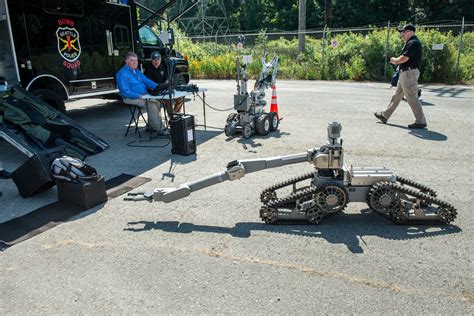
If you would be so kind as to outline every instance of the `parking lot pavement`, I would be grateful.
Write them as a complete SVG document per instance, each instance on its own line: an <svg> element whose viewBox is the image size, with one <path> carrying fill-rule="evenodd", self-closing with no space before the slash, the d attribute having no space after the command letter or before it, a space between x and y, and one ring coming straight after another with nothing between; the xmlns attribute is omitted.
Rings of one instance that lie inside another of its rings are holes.
<svg viewBox="0 0 474 316"><path fill-rule="evenodd" d="M349 204L344 214L327 218L319 225L266 225L258 218L260 190L271 184L313 170L309 164L299 164L254 173L234 182L227 182L195 193L183 200L170 204L124 201L122 197L115 198L33 238L0 252L0 314L49 313L163 313L176 314L207 313L269 314L360 313L414 313L465 314L472 313L474 294L472 255L473 227L472 204L474 93L471 86L422 85L422 101L428 125L426 130L411 130L406 127L415 120L408 105L403 102L387 124L380 124L372 114L387 105L394 90L384 83L353 83L310 81L278 81L277 100L282 120L278 131L264 137L255 136L249 139L227 138L222 131L228 111L206 110L208 128L197 127L197 155L187 156L172 155L165 140L153 140L151 149L126 146L130 142L139 138L135 135L123 136L129 119L128 109L120 104L101 100L83 100L68 104L70 117L109 143L110 149L86 160L108 179L123 173L152 177L151 181L135 191L174 186L222 171L231 160L294 154L326 144L327 122L341 121L346 162L355 166L385 166L397 174L425 184L438 192L439 197L455 205L459 216L452 225L398 226L370 212L364 203ZM57 200L55 188L23 200L11 180L0 180L1 223ZM194 82L199 86L208 88L207 102L215 108L224 109L232 107L235 81L202 80ZM26 158L4 142L0 142L0 157L6 170L14 170ZM201 102L197 99L189 103L186 110L195 114L199 125L204 122Z"/></svg>

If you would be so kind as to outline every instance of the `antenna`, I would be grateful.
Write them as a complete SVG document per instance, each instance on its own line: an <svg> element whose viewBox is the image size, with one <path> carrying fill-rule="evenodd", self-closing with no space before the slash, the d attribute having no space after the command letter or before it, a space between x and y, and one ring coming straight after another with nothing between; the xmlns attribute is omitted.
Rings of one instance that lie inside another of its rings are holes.
<svg viewBox="0 0 474 316"><path fill-rule="evenodd" d="M225 35L229 30L229 26L226 11L223 0L219 0L215 1L217 9L217 15L208 15L207 8L208 0L199 0L199 4L195 7L199 8L197 14L194 9L188 12L194 12L194 15L188 13L186 17L180 17L178 20L179 24L184 28L186 35L191 36L197 36L195 35L205 36ZM182 11L189 6L190 2L195 2L195 0L180 0L180 11Z"/></svg>

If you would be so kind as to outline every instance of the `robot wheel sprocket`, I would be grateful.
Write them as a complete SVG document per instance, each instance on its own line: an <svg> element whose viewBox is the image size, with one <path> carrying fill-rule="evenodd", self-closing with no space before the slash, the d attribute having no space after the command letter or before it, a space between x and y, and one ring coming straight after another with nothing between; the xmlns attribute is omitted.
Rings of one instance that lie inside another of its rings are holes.
<svg viewBox="0 0 474 316"><path fill-rule="evenodd" d="M391 210L398 208L400 202L400 198L395 190L390 187L388 181L382 181L371 186L367 195L367 199L366 201L370 208L377 213L386 214L390 213Z"/></svg>
<svg viewBox="0 0 474 316"><path fill-rule="evenodd" d="M314 196L317 207L321 209L325 213L336 213L342 211L346 206L349 200L347 190L343 187L336 184L328 183L318 188Z"/></svg>
<svg viewBox="0 0 474 316"><path fill-rule="evenodd" d="M296 221L292 221L285 218L280 218L278 214L278 209L293 209L297 207L301 212L305 211L307 220L312 223L317 224L322 220L323 215L322 210L315 205L312 201L318 188L314 186L310 186L294 192L287 196L269 201L267 204L262 206L260 212L260 216L265 223L270 224L296 224L300 222ZM271 193L275 191L267 191Z"/></svg>
<svg viewBox="0 0 474 316"><path fill-rule="evenodd" d="M329 183L318 187L312 185L305 187L286 196L268 201L266 205L262 206L260 213L261 218L267 223L275 224L282 220L288 223L285 219L278 217L279 209L295 209L306 213L306 220L314 224L319 224L325 216L342 211L346 206L349 200L347 192L344 188L336 184ZM285 181L286 185L291 185L308 178L309 174ZM275 191L267 189L263 192L268 196ZM280 183L271 188L280 188L284 186Z"/></svg>
<svg viewBox="0 0 474 316"><path fill-rule="evenodd" d="M390 211L390 216L393 221L397 223L407 223L407 224L424 222L423 218L411 221L409 215L404 218L403 213L407 214L407 205L415 205L415 207L419 207L421 211L428 206L436 207L435 217L427 217L425 222L433 222L433 220L446 224L451 222L457 217L457 210L453 205L432 195L421 192L396 183L386 182L386 185L400 196L401 202L400 207L394 208Z"/></svg>

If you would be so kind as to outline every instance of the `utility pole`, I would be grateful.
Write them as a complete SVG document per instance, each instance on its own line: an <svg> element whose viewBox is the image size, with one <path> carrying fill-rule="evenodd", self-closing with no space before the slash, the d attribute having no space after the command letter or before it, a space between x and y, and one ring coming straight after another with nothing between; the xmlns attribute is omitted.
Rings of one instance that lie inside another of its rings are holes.
<svg viewBox="0 0 474 316"><path fill-rule="evenodd" d="M331 27L332 25L332 20L333 16L332 15L332 0L325 0L324 18L325 24L326 26Z"/></svg>
<svg viewBox="0 0 474 316"><path fill-rule="evenodd" d="M459 66L460 62L461 52L463 41L464 25L464 17L462 17L462 24L460 37L460 41L458 49L457 67L456 68L456 80L459 80Z"/></svg>
<svg viewBox="0 0 474 316"><path fill-rule="evenodd" d="M322 47L322 60L321 62L322 68L325 67L325 54L326 38L327 26L326 24L323 30Z"/></svg>
<svg viewBox="0 0 474 316"><path fill-rule="evenodd" d="M305 40L306 20L306 0L299 0L299 13L298 34L298 45L299 53L303 53L305 49Z"/></svg>
<svg viewBox="0 0 474 316"><path fill-rule="evenodd" d="M388 49L389 45L390 27L390 21L388 21L387 28L386 39L385 50L384 59L385 57L384 68L384 78L386 78L387 69L388 61Z"/></svg>

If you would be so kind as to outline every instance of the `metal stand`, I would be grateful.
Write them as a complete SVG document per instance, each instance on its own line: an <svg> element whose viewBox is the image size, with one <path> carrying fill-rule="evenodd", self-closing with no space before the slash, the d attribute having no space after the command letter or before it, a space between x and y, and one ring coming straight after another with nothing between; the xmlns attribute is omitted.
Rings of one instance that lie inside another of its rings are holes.
<svg viewBox="0 0 474 316"><path fill-rule="evenodd" d="M138 124L139 124L140 117L143 119L146 124L148 124L147 120L145 119L141 110L140 106L136 105L128 104L127 105L131 114L131 116L126 132L124 136L126 137L127 136L129 131L132 127L132 122L135 126L135 133L139 133L138 134L141 139L141 135L140 133Z"/></svg>
<svg viewBox="0 0 474 316"><path fill-rule="evenodd" d="M204 121L204 125L205 131L207 131L206 116L206 110L205 95L205 91L202 91L203 99L202 97L203 103L203 111Z"/></svg>

